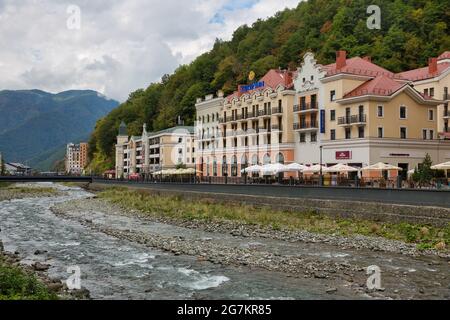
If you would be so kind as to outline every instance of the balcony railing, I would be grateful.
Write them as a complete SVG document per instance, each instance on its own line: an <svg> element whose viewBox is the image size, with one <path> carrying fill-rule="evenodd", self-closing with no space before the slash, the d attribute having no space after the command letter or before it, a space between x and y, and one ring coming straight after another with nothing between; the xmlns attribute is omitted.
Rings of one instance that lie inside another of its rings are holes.
<svg viewBox="0 0 450 320"><path fill-rule="evenodd" d="M272 115L278 114L282 114L283 113L283 109L280 105L280 107L276 107L272 108Z"/></svg>
<svg viewBox="0 0 450 320"><path fill-rule="evenodd" d="M294 105L294 112L311 111L319 110L318 109L318 103L316 102L312 102L314 103L307 103L298 105Z"/></svg>
<svg viewBox="0 0 450 320"><path fill-rule="evenodd" d="M272 130L275 131L281 131L281 126L279 124L275 124L271 126Z"/></svg>
<svg viewBox="0 0 450 320"><path fill-rule="evenodd" d="M318 122L316 121L303 121L305 122L295 123L293 125L293 129L296 130L313 129L317 129L318 127Z"/></svg>
<svg viewBox="0 0 450 320"><path fill-rule="evenodd" d="M350 125L360 123L366 123L367 121L367 116L364 114L360 115L356 115L343 117L338 118L338 125Z"/></svg>
<svg viewBox="0 0 450 320"><path fill-rule="evenodd" d="M263 116L269 116L271 115L270 110L270 109L268 110L259 110L258 114L260 117Z"/></svg>

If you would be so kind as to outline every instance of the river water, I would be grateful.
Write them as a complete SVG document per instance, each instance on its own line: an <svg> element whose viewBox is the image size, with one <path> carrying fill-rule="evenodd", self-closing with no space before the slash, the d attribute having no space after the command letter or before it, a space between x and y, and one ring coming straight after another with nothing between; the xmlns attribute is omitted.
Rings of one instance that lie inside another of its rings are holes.
<svg viewBox="0 0 450 320"><path fill-rule="evenodd" d="M329 261L348 264L365 268L371 265L378 265L383 271L383 284L393 298L450 298L450 265L447 260L436 257L411 257L405 255L367 250L340 249L330 244L320 243L287 242L268 239L236 237L229 234L212 233L153 222L103 211L91 211L77 210L73 219L53 214L50 208L57 204L73 200L88 199L94 195L80 189L51 184L39 184L53 187L63 191L65 195L49 198L25 199L0 202L0 237L7 251L13 252L17 251L25 264L39 262L51 265L48 276L59 279L68 279L67 267L80 267L82 286L89 290L93 299L330 299L369 298L364 294L356 294L349 284L335 284L329 280L291 277L286 274L245 267L225 266L199 260L195 257L174 255L94 231L78 221L89 220L96 225L124 231L131 230L146 234L153 234L170 238L182 237L188 241L207 238L211 242L236 248L255 247L259 250L286 255L306 257L318 261ZM337 286L339 291L331 295L326 293L327 289ZM35 250L46 250L47 254L35 255Z"/></svg>
<svg viewBox="0 0 450 320"><path fill-rule="evenodd" d="M49 210L55 204L76 199L88 199L93 195L78 188L71 188L58 185L51 185L65 192L63 196L48 198L24 199L0 202L0 237L4 244L6 252L18 252L24 264L39 262L51 265L49 276L53 278L66 279L70 276L67 272L68 267L77 266L81 271L81 285L89 290L93 299L296 299L349 298L352 294L343 292L332 297L326 295L323 285L318 285L315 280L291 278L283 274L258 270L250 270L244 267L227 267L199 261L195 257L183 256L176 256L92 231L78 223L55 215ZM35 250L44 250L49 252L42 255L35 255Z"/></svg>

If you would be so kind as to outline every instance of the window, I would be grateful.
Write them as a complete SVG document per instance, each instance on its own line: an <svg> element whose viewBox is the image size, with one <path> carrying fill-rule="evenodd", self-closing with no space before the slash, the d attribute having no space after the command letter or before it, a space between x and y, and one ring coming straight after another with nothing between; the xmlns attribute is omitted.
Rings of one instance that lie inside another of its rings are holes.
<svg viewBox="0 0 450 320"><path fill-rule="evenodd" d="M423 129L423 140L427 140L427 134L428 136L427 131L426 129Z"/></svg>
<svg viewBox="0 0 450 320"><path fill-rule="evenodd" d="M178 143L182 143L183 141L182 137L181 139L180 137L178 140Z"/></svg>
<svg viewBox="0 0 450 320"><path fill-rule="evenodd" d="M314 77L315 76L311 75L311 81L314 81Z"/></svg>
<svg viewBox="0 0 450 320"><path fill-rule="evenodd" d="M330 130L330 140L336 140L336 131L337 130L334 129Z"/></svg>
<svg viewBox="0 0 450 320"><path fill-rule="evenodd" d="M305 143L306 141L306 137L305 133L300 133L300 143Z"/></svg>
<svg viewBox="0 0 450 320"><path fill-rule="evenodd" d="M384 136L384 131L382 127L378 127L378 138L383 138Z"/></svg>
<svg viewBox="0 0 450 320"><path fill-rule="evenodd" d="M302 79L304 84L306 82L306 78L305 78Z"/></svg>
<svg viewBox="0 0 450 320"><path fill-rule="evenodd" d="M364 127L359 127L358 130L358 136L360 139L365 138L365 132Z"/></svg>
<svg viewBox="0 0 450 320"><path fill-rule="evenodd" d="M178 149L178 153L181 154L183 153L183 150L182 149Z"/></svg>
<svg viewBox="0 0 450 320"><path fill-rule="evenodd" d="M335 101L336 97L336 91L334 90L333 89L330 93L330 101Z"/></svg>
<svg viewBox="0 0 450 320"><path fill-rule="evenodd" d="M428 118L429 121L434 121L434 110L430 109L429 111Z"/></svg>
<svg viewBox="0 0 450 320"><path fill-rule="evenodd" d="M401 127L400 130L400 138L403 139L407 139L407 128L405 127Z"/></svg>
<svg viewBox="0 0 450 320"><path fill-rule="evenodd" d="M330 121L335 121L336 119L336 112L335 110L331 110L330 113Z"/></svg>
<svg viewBox="0 0 450 320"><path fill-rule="evenodd" d="M435 88L430 88L430 96L433 97L434 97L434 92L435 94L434 89Z"/></svg>
<svg viewBox="0 0 450 320"><path fill-rule="evenodd" d="M429 90L428 89L424 89L424 95L428 96L429 94Z"/></svg>
<svg viewBox="0 0 450 320"><path fill-rule="evenodd" d="M385 117L384 116L384 107L382 106L378 106L378 111L377 113L379 118Z"/></svg>
<svg viewBox="0 0 450 320"><path fill-rule="evenodd" d="M317 133L311 133L311 142L317 142Z"/></svg>
<svg viewBox="0 0 450 320"><path fill-rule="evenodd" d="M434 138L434 130L430 130L430 140L433 140Z"/></svg>
<svg viewBox="0 0 450 320"><path fill-rule="evenodd" d="M407 110L406 106L401 106L400 109L400 119L406 119L407 117Z"/></svg>
<svg viewBox="0 0 450 320"><path fill-rule="evenodd" d="M345 139L351 139L351 128L346 128L345 131Z"/></svg>

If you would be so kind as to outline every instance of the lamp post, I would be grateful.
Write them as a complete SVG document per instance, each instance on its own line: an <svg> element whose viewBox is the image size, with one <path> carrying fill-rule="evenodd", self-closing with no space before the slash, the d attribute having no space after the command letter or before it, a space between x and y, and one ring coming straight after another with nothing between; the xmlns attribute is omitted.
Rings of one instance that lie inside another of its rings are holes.
<svg viewBox="0 0 450 320"><path fill-rule="evenodd" d="M323 185L323 168L322 170L323 166L323 147L321 144L320 149L320 172L319 183L322 188Z"/></svg>

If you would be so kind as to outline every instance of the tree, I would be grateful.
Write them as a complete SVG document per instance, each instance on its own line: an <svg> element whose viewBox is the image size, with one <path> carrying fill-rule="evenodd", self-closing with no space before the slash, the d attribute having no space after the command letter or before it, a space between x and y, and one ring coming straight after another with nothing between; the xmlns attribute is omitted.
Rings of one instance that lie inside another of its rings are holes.
<svg viewBox="0 0 450 320"><path fill-rule="evenodd" d="M428 153L423 161L416 170L416 171L413 176L413 180L418 183L420 187L424 186L428 186L433 178L433 172L431 168L432 166L432 162L431 158L429 154Z"/></svg>
<svg viewBox="0 0 450 320"><path fill-rule="evenodd" d="M1 176L6 175L6 171L5 164L3 157L1 157L0 168L0 174Z"/></svg>

